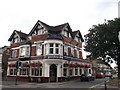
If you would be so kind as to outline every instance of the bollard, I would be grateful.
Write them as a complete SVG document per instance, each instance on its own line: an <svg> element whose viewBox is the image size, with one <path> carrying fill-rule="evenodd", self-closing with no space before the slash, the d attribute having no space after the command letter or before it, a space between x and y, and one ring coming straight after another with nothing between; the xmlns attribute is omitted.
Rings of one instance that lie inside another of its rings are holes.
<svg viewBox="0 0 120 90"><path fill-rule="evenodd" d="M107 90L106 80L105 83L105 90Z"/></svg>

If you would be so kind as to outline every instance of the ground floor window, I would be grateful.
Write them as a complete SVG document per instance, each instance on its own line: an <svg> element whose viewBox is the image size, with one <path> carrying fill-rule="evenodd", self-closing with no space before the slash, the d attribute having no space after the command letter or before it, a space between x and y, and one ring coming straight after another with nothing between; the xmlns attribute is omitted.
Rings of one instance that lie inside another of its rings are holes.
<svg viewBox="0 0 120 90"><path fill-rule="evenodd" d="M12 75L16 75L16 69L14 68L10 68L9 70L9 74Z"/></svg>
<svg viewBox="0 0 120 90"><path fill-rule="evenodd" d="M67 68L64 68L63 71L63 75L66 76L67 76Z"/></svg>
<svg viewBox="0 0 120 90"><path fill-rule="evenodd" d="M78 75L78 68L75 68L75 75Z"/></svg>
<svg viewBox="0 0 120 90"><path fill-rule="evenodd" d="M29 69L27 68L21 68L20 71L20 75L29 75Z"/></svg>
<svg viewBox="0 0 120 90"><path fill-rule="evenodd" d="M32 75L35 76L42 76L42 68L32 68Z"/></svg>
<svg viewBox="0 0 120 90"><path fill-rule="evenodd" d="M90 69L88 69L88 73L91 74L92 74L92 70Z"/></svg>
<svg viewBox="0 0 120 90"><path fill-rule="evenodd" d="M82 73L82 69L80 67L79 72L80 76Z"/></svg>
<svg viewBox="0 0 120 90"><path fill-rule="evenodd" d="M84 69L84 73L85 75L88 74L88 70L86 69Z"/></svg>
<svg viewBox="0 0 120 90"><path fill-rule="evenodd" d="M70 76L74 75L73 74L73 70L74 69L70 68L69 73Z"/></svg>

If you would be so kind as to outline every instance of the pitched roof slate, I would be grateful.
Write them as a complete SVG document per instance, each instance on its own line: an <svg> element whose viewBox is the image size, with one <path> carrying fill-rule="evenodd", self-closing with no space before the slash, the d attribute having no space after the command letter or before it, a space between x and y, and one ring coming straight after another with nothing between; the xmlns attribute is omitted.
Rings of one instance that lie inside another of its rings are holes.
<svg viewBox="0 0 120 90"><path fill-rule="evenodd" d="M21 37L19 38L26 39L27 37L29 35L20 31L14 30L12 34L8 40L8 42L9 40L10 42L13 37L16 31L16 33Z"/></svg>

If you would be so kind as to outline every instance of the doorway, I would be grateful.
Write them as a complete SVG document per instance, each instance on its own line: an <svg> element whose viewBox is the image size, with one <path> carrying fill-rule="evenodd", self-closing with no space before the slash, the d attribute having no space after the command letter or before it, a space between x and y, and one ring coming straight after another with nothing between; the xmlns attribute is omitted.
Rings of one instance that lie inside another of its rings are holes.
<svg viewBox="0 0 120 90"><path fill-rule="evenodd" d="M50 82L56 82L57 76L57 66L54 64L53 63L50 67Z"/></svg>

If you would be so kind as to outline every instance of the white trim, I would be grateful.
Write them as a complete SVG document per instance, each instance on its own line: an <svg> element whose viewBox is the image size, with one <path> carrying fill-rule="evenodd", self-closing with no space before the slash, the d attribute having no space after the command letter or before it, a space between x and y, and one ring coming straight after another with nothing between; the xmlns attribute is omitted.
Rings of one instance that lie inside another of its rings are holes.
<svg viewBox="0 0 120 90"><path fill-rule="evenodd" d="M20 46L19 55L21 57L21 56L24 56L24 57L30 56L30 49L31 48L30 45L22 45ZM21 53L21 48L24 48L25 50L22 51L22 53ZM29 52L27 52L28 50L27 49L29 49ZM24 51L24 53L23 52ZM22 54L24 54L22 55Z"/></svg>
<svg viewBox="0 0 120 90"><path fill-rule="evenodd" d="M29 46L29 47L31 46L27 44L25 45L21 45L18 47L22 48L20 47L25 47Z"/></svg>
<svg viewBox="0 0 120 90"><path fill-rule="evenodd" d="M13 50L21 48L19 47L14 47L16 48L10 48Z"/></svg>
<svg viewBox="0 0 120 90"><path fill-rule="evenodd" d="M43 41L38 41L34 42L34 44L43 43L45 42Z"/></svg>
<svg viewBox="0 0 120 90"><path fill-rule="evenodd" d="M63 41L59 40L46 40L45 39L44 44L51 43L55 43L62 44L63 46Z"/></svg>
<svg viewBox="0 0 120 90"><path fill-rule="evenodd" d="M32 47L36 46L36 44L32 44Z"/></svg>

